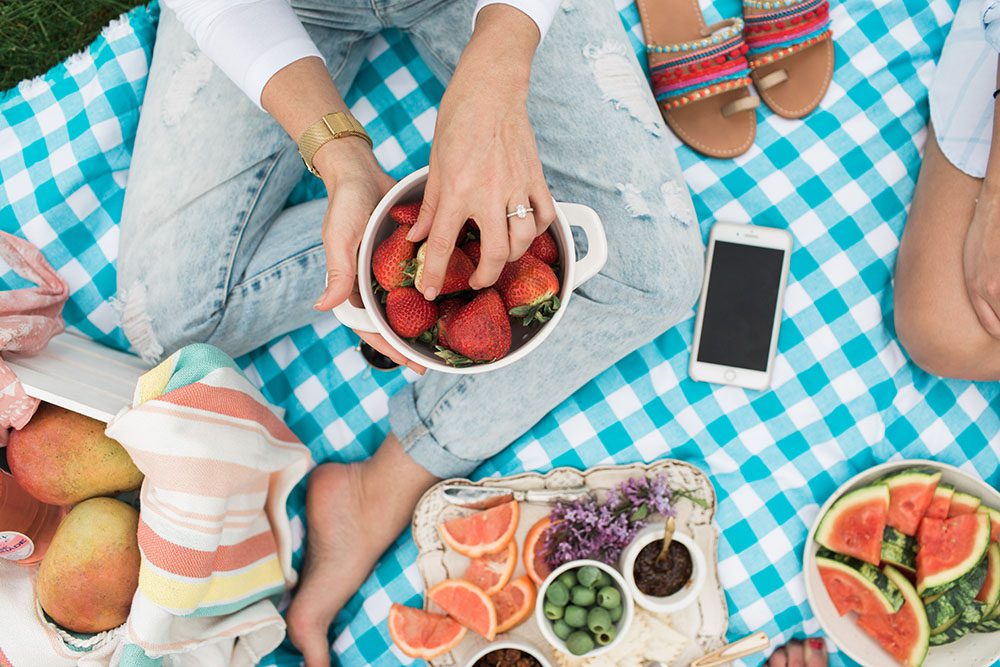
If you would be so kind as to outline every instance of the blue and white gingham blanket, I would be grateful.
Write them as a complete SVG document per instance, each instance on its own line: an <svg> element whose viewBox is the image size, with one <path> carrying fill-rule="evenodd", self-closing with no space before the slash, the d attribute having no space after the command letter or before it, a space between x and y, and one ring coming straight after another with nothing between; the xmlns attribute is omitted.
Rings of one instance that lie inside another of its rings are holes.
<svg viewBox="0 0 1000 667"><path fill-rule="evenodd" d="M482 466L477 476L674 456L709 470L719 493L720 569L731 613L731 637L762 628L778 641L819 631L806 601L800 563L804 539L819 506L848 476L892 457L932 457L958 465L1000 486L997 385L947 381L925 374L907 360L893 334L891 279L898 241L915 183L928 114L927 88L958 0L834 0L832 10L837 68L822 108L802 121L784 121L762 108L756 145L739 160L705 160L683 147L678 149L704 232L715 218L787 227L796 237L773 390L760 393L691 382L686 373L693 321L685 321L587 384L504 452ZM35 81L0 96L0 229L22 234L39 246L73 288L65 317L72 328L114 346L126 343L109 300L114 295L118 220L157 14L156 8L134 10L84 52ZM238 360L272 401L286 409L289 424L320 460L358 460L370 454L387 432L387 397L410 379L402 374L371 372L354 349L355 337L331 318L325 324L297 331ZM402 35L389 31L377 39L348 99L373 136L379 158L396 178L426 163L435 104L443 90ZM409 662L391 647L385 624L390 601L420 602L414 542L404 534L345 609L330 635L341 665L393 665ZM617 0L635 48L642 42L638 14L629 0ZM705 11L708 22L739 13L738 0L720 0ZM296 532L303 535L303 487L289 501ZM405 68L419 84L399 94L390 83ZM299 657L289 647L268 657L267 665L296 664ZM304 182L293 198L316 196L318 183ZM833 665L850 664L836 653Z"/></svg>

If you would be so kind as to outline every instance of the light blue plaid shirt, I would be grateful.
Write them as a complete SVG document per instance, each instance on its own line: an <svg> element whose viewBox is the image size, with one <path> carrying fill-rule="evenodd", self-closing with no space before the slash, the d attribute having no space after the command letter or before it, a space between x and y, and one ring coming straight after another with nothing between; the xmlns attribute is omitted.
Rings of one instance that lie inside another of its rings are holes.
<svg viewBox="0 0 1000 667"><path fill-rule="evenodd" d="M957 11L950 33L945 43L930 93L931 118L937 140L948 160L963 172L978 178L984 178L992 136L994 103L992 95L997 86L997 61L1000 48L1000 0L963 0Z"/></svg>

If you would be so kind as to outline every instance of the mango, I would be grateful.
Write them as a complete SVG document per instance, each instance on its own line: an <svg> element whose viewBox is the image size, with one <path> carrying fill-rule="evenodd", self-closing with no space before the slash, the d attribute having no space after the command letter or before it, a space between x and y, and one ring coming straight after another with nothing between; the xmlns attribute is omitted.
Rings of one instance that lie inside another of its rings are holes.
<svg viewBox="0 0 1000 667"><path fill-rule="evenodd" d="M57 505L71 505L92 497L109 496L139 488L144 477L121 444L104 435L105 425L101 422L52 404L42 404L24 429L11 431L7 451L8 463L13 476L26 491L42 502Z"/></svg>
<svg viewBox="0 0 1000 667"><path fill-rule="evenodd" d="M137 541L138 512L126 503L110 498L93 498L76 505L67 515L57 530L39 568L36 584L36 593L42 609L59 625L68 630L83 633L97 633L120 626L127 619L138 583L140 563L140 553Z"/></svg>

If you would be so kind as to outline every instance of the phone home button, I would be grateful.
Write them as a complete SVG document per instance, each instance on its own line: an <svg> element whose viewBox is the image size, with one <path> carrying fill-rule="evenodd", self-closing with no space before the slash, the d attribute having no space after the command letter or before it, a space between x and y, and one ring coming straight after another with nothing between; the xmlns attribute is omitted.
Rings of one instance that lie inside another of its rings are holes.
<svg viewBox="0 0 1000 667"><path fill-rule="evenodd" d="M732 370L726 370L724 374L724 378L726 382L731 382L736 379L736 372Z"/></svg>

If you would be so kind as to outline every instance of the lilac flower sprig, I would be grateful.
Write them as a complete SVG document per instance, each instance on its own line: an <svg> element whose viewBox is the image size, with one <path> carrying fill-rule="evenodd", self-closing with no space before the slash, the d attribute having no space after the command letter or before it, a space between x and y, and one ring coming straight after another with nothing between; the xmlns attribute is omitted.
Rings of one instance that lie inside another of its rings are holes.
<svg viewBox="0 0 1000 667"><path fill-rule="evenodd" d="M674 492L669 488L665 476L660 475L650 478L645 476L630 478L609 491L603 504L590 496L570 502L558 502L550 514L552 525L545 533L545 561L552 569L572 560L593 559L609 564L615 564L623 551L645 525L650 515L674 516L675 512L672 502ZM689 492L683 492L683 497L690 497Z"/></svg>

